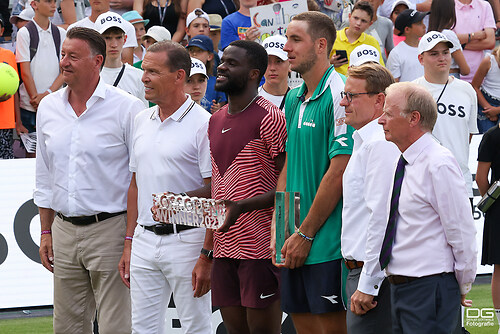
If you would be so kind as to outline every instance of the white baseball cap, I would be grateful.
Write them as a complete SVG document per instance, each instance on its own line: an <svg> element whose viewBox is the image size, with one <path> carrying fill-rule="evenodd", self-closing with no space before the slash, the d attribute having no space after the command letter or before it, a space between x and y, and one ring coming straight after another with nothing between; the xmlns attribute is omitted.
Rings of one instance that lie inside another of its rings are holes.
<svg viewBox="0 0 500 334"><path fill-rule="evenodd" d="M366 44L362 44L354 49L350 54L349 59L349 66L358 66L370 61L373 62L380 63L379 58L380 60L380 53L375 47Z"/></svg>
<svg viewBox="0 0 500 334"><path fill-rule="evenodd" d="M453 48L453 43L443 34L441 32L435 31L430 31L424 35L420 40L418 47L418 51L420 55L421 54L426 51L428 51L435 47L438 43L443 42L445 42L449 48Z"/></svg>
<svg viewBox="0 0 500 334"><path fill-rule="evenodd" d="M269 55L273 55L285 61L289 59L288 58L287 52L283 51L284 46L287 41L286 37L285 37L281 35L276 35L266 38L262 43L262 44L268 54Z"/></svg>
<svg viewBox="0 0 500 334"><path fill-rule="evenodd" d="M114 13L115 12L108 11L98 16L95 22L95 29L101 34L102 34L107 30L112 27L116 27L120 29L125 33L126 33L122 23L124 19L118 14Z"/></svg>
<svg viewBox="0 0 500 334"><path fill-rule="evenodd" d="M171 40L171 35L169 31L165 27L161 26L153 26L148 29L148 30L146 34L142 36L142 40L143 40L147 37L151 37L152 38L157 42L158 42L166 40Z"/></svg>
<svg viewBox="0 0 500 334"><path fill-rule="evenodd" d="M410 9L415 9L415 6L411 6L413 5L407 0L398 0L393 2L391 9L391 14L398 5L403 4L407 6L409 10Z"/></svg>
<svg viewBox="0 0 500 334"><path fill-rule="evenodd" d="M196 58L191 57L191 64L190 77L191 77L196 74L203 74L208 80L208 77L206 73L206 68L203 62Z"/></svg>
<svg viewBox="0 0 500 334"><path fill-rule="evenodd" d="M11 24L13 24L15 25L19 19L26 21L31 21L33 18L35 14L33 8L29 5L19 13L17 14L12 14L12 15L9 20Z"/></svg>
<svg viewBox="0 0 500 334"><path fill-rule="evenodd" d="M188 15L186 19L186 27L190 27L189 26L192 22L194 20L198 18L202 18L206 19L208 23L210 23L210 19L208 14L201 9L200 8L196 8L190 13Z"/></svg>

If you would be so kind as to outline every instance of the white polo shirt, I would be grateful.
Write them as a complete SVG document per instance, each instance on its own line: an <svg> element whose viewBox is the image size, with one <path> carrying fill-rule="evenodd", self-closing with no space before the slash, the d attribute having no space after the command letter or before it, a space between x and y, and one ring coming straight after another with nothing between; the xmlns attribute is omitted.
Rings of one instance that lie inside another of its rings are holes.
<svg viewBox="0 0 500 334"><path fill-rule="evenodd" d="M122 19L122 23L126 33L127 38L125 42L123 48L132 47L134 48L138 46L135 33L135 29L131 23L126 20ZM88 28L95 29L95 22L92 22L88 17L85 18L72 24L68 27L68 32L71 28L76 27L84 27Z"/></svg>
<svg viewBox="0 0 500 334"><path fill-rule="evenodd" d="M37 92L42 93L48 90L60 72L59 59L56 55L56 50L52 34L51 25L47 30L43 30L34 20L39 36L39 43L38 48L30 64L30 71L34 81ZM18 31L16 46L16 63L30 62L30 34L25 26ZM20 107L27 110L35 111L31 104L29 95L23 82L19 88L20 98ZM61 36L61 48L67 32L63 28L58 28Z"/></svg>
<svg viewBox="0 0 500 334"><path fill-rule="evenodd" d="M152 205L152 194L170 191L176 193L197 189L204 185L203 179L211 176L211 162L207 129L210 114L187 95L187 99L177 111L162 122L159 116L159 107L155 106L142 111L135 119L134 124L132 150L129 167L132 172L136 173L136 179L138 190L138 216L137 223L141 225L152 225L156 224L152 217L150 209Z"/></svg>

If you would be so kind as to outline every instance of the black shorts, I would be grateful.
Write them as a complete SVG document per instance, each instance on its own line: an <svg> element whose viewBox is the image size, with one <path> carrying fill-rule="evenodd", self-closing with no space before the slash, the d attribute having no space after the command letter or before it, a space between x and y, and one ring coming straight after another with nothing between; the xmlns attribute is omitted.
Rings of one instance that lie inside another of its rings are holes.
<svg viewBox="0 0 500 334"><path fill-rule="evenodd" d="M275 301L280 299L280 278L279 269L272 264L271 259L251 259L245 260L226 258L214 258L212 266L212 277L211 281L212 297L212 305L218 307L241 306L251 308L263 309L268 307Z"/></svg>
<svg viewBox="0 0 500 334"><path fill-rule="evenodd" d="M339 259L323 263L307 265L294 269L281 268L281 300L282 310L287 313L310 313L317 314L341 311L346 310L342 298L342 284L341 273L342 259Z"/></svg>

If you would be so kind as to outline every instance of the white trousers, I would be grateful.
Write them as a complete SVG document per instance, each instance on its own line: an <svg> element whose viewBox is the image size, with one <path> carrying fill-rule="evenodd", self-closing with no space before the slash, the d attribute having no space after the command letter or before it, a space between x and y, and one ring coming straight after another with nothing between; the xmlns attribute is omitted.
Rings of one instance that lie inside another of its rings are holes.
<svg viewBox="0 0 500 334"><path fill-rule="evenodd" d="M168 328L165 328L165 316L172 291L183 332L191 334L208 334L212 332L211 319L212 312L210 292L199 298L193 298L194 292L192 286L192 271L199 257L206 230L199 228L187 230L174 234L159 236L138 225L135 230L132 245L132 250L130 268L130 289L132 305L132 333L143 334L162 334L167 333Z"/></svg>

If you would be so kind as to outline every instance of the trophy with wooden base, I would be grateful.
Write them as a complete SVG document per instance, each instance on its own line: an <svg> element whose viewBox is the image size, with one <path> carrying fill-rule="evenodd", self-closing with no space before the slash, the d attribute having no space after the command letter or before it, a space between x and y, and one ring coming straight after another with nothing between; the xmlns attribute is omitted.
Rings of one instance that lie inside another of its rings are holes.
<svg viewBox="0 0 500 334"><path fill-rule="evenodd" d="M300 225L300 192L276 192L275 197L275 215L276 227L275 231L276 247L276 263L281 264L285 261L282 257L281 250L287 238L296 231Z"/></svg>
<svg viewBox="0 0 500 334"><path fill-rule="evenodd" d="M223 201L219 200L210 199L177 195L169 192L158 194L153 194L153 203L157 208L156 216L160 222L165 223L175 224L207 228L216 230L224 223L225 217L225 206Z"/></svg>

